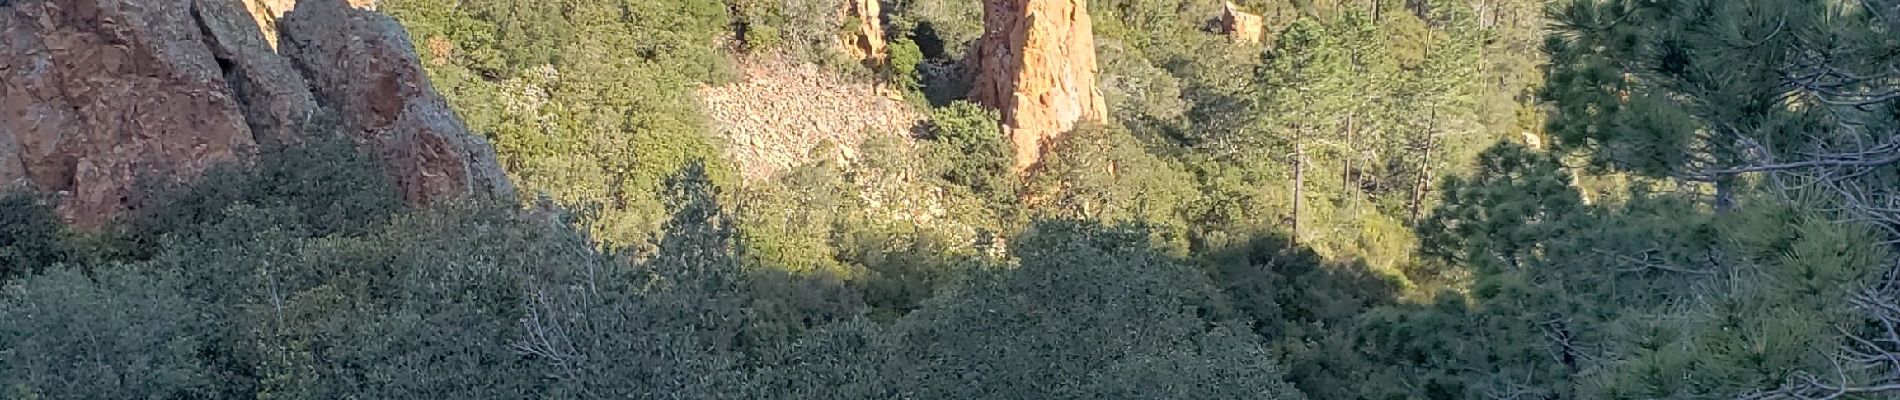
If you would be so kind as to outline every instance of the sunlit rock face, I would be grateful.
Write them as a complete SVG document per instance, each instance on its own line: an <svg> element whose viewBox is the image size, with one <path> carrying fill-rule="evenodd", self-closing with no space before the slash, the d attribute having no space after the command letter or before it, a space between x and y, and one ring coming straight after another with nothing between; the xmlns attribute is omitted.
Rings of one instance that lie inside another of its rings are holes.
<svg viewBox="0 0 1900 400"><path fill-rule="evenodd" d="M887 63L889 55L882 25L881 8L879 0L847 0L841 10L846 22L850 23L843 39L844 51L868 67L878 67Z"/></svg>
<svg viewBox="0 0 1900 400"><path fill-rule="evenodd" d="M1039 164L1049 142L1083 122L1106 120L1107 110L1102 94L1095 84L1097 69L1093 34L1085 0L984 0L985 33L971 50L970 61L976 73L970 99L1000 112L1004 131L1015 153L1015 170L1020 174Z"/></svg>

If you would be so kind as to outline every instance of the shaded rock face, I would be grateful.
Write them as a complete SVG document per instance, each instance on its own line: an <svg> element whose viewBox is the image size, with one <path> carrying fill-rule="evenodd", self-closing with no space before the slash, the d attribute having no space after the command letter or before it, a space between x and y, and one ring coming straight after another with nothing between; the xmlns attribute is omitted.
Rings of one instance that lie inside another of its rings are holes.
<svg viewBox="0 0 1900 400"><path fill-rule="evenodd" d="M281 34L279 48L304 74L318 100L341 114L344 134L369 147L390 171L406 199L416 205L471 192L511 196L514 191L488 142L472 134L430 84L405 30L392 18L334 0L304 0L278 23Z"/></svg>
<svg viewBox="0 0 1900 400"><path fill-rule="evenodd" d="M58 193L60 215L82 230L102 228L127 206L140 179L192 179L214 164L238 160L258 145L292 142L311 131L306 124L321 106L358 114L363 104L378 104L375 117L352 115L349 133L383 157L411 200L421 202L455 193L475 192L513 195L506 182L489 180L488 170L499 171L487 146L469 135L417 71L405 40L400 28L393 25L325 24L325 33L364 37L359 41L384 43L379 51L337 51L309 62L295 62L276 53L241 0L14 0L0 4L0 187L21 186ZM354 66L345 73L325 69L313 80L293 66L315 62ZM307 0L298 7L363 13L337 0ZM306 47L355 49L348 40L312 44ZM346 82L333 77L346 73L359 79ZM338 96L361 93L368 102ZM368 128L361 120L388 121Z"/></svg>
<svg viewBox="0 0 1900 400"><path fill-rule="evenodd" d="M975 75L971 100L1000 111L1003 129L1015 152L1015 170L1021 174L1039 164L1048 142L1083 122L1106 120L1107 110L1102 94L1095 84L1097 68L1091 22L1086 10L1086 0L984 0L984 19L985 33L971 50L969 63L974 66Z"/></svg>
<svg viewBox="0 0 1900 400"><path fill-rule="evenodd" d="M884 65L889 57L881 20L881 8L879 0L847 0L842 10L846 21L852 24L844 37L844 47L847 53L867 66L875 67Z"/></svg>
<svg viewBox="0 0 1900 400"><path fill-rule="evenodd" d="M63 195L58 210L74 224L83 228L99 227L126 205L138 174L196 175L217 162L230 161L255 143L238 99L225 82L219 63L207 46L188 4L144 4L139 0L66 0L58 1L16 1L9 7L0 7L0 142L12 142L13 152L0 151L0 181L17 182Z"/></svg>
<svg viewBox="0 0 1900 400"><path fill-rule="evenodd" d="M1245 44L1256 44L1260 42L1264 31L1264 18L1258 14L1249 13L1240 9L1237 5L1228 0L1224 5L1221 21L1222 27L1234 42Z"/></svg>
<svg viewBox="0 0 1900 400"><path fill-rule="evenodd" d="M197 16L206 46L222 69L225 83L237 99L257 141L266 144L295 143L305 124L312 118L318 107L303 78L286 59L275 54L271 43L259 33L259 26L252 23L241 8L229 1L213 0L197 0L192 4L193 15Z"/></svg>

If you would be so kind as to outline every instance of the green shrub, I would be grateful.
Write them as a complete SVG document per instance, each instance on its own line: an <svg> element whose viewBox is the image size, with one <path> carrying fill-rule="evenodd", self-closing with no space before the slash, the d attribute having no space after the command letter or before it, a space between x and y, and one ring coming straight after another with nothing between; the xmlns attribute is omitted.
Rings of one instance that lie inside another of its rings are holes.
<svg viewBox="0 0 1900 400"><path fill-rule="evenodd" d="M1005 140L996 113L972 103L959 101L947 107L933 109L930 124L932 151L939 157L949 160L942 177L952 183L968 187L980 195L998 201L1008 201L1014 196L1017 185L1010 169L1014 162L1014 157Z"/></svg>
<svg viewBox="0 0 1900 400"><path fill-rule="evenodd" d="M1280 380L1280 370L1253 336L1206 317L1215 295L1209 281L1196 269L1169 261L1146 245L1149 233L1082 222L1052 221L1039 223L1014 243L1020 267L973 270L939 297L885 328L854 322L811 336L773 368L764 371L761 383L788 398L839 391L873 399L895 392L922 398L1237 398L1300 399L1299 393Z"/></svg>
<svg viewBox="0 0 1900 400"><path fill-rule="evenodd" d="M76 269L55 269L6 287L0 305L0 389L10 398L79 399L98 398L211 398L218 379L199 357L211 331L194 303L180 294L166 275L122 267L100 268L90 276Z"/></svg>
<svg viewBox="0 0 1900 400"><path fill-rule="evenodd" d="M757 53L772 51L783 53L805 61L826 63L834 59L843 33L857 22L840 19L843 2L828 0L727 0L729 7L736 12L734 22L744 28L739 33L747 51Z"/></svg>
<svg viewBox="0 0 1900 400"><path fill-rule="evenodd" d="M1063 136L1054 142L1038 171L1034 173L1027 184L1030 196L1041 201L1039 212L1044 215L1123 224L1143 224L1150 227L1156 243L1173 254L1183 254L1188 250L1187 235L1190 225L1188 221L1200 196L1194 177L1171 160L1150 153L1148 148L1124 128L1110 126L1084 126Z"/></svg>
<svg viewBox="0 0 1900 400"><path fill-rule="evenodd" d="M899 90L906 94L914 103L920 103L925 97L922 91L924 79L920 67L926 61L922 52L915 40L908 34L899 32L891 41L888 46L889 56L889 69L885 72L887 80Z"/></svg>
<svg viewBox="0 0 1900 400"><path fill-rule="evenodd" d="M319 134L299 144L266 149L247 162L219 164L191 184L167 183L163 178L147 179L127 216L127 239L148 254L164 235L188 230L192 227L212 224L222 218L227 208L237 204L247 204L264 208L289 208L295 215L291 221L315 235L363 233L403 206L391 179L371 157L340 136Z"/></svg>
<svg viewBox="0 0 1900 400"><path fill-rule="evenodd" d="M0 193L0 284L24 276L38 273L69 259L72 251L66 242L63 225L46 198L23 190Z"/></svg>

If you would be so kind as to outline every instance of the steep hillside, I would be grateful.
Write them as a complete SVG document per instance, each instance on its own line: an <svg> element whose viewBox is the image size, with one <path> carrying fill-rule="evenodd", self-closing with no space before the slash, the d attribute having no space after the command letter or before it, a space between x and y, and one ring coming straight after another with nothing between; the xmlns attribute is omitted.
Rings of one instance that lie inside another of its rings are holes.
<svg viewBox="0 0 1900 400"><path fill-rule="evenodd" d="M1900 12L1891 0L0 0L0 399L1341 399L1628 399L1900 399Z"/></svg>
<svg viewBox="0 0 1900 400"><path fill-rule="evenodd" d="M857 149L862 142L875 136L910 140L925 116L901 98L903 94L873 81L847 78L809 63L801 63L777 57L767 57L741 63L740 78L726 85L702 87L696 91L714 128L729 144L727 153L747 180L761 180L818 158L834 157L845 160L857 160L860 153ZM812 154L821 144L835 145L835 154Z"/></svg>

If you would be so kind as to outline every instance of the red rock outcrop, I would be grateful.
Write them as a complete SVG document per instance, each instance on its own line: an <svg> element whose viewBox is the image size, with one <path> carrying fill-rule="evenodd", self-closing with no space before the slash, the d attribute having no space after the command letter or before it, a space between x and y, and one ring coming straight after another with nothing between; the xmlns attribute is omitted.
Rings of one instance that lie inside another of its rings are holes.
<svg viewBox="0 0 1900 400"><path fill-rule="evenodd" d="M303 72L318 100L340 112L344 133L369 147L392 173L406 200L419 205L469 192L510 195L514 192L488 143L470 132L445 101L431 86L406 32L393 18L344 3L340 0L304 0L278 23L281 35L279 48Z"/></svg>
<svg viewBox="0 0 1900 400"><path fill-rule="evenodd" d="M843 47L851 56L868 66L881 66L888 60L888 52L881 20L881 6L879 0L847 0L841 10L845 21L850 24L843 40Z"/></svg>
<svg viewBox="0 0 1900 400"><path fill-rule="evenodd" d="M20 1L0 9L0 142L13 142L18 148L13 154L0 153L0 181L23 182L38 189L62 193L59 211L79 228L99 227L125 206L138 174L149 173L186 176L198 174L214 163L232 160L255 143L239 102L225 82L218 62L205 43L188 5L156 6L137 0L62 0L58 1Z"/></svg>
<svg viewBox="0 0 1900 400"><path fill-rule="evenodd" d="M257 141L264 144L277 144L295 142L318 107L303 78L286 59L277 55L272 44L266 39L274 36L259 36L259 25L254 25L238 5L226 0L198 0L193 2L193 15L197 17L205 44L221 67L230 91L237 99Z"/></svg>
<svg viewBox="0 0 1900 400"><path fill-rule="evenodd" d="M1086 0L984 0L984 19L985 33L971 50L970 61L976 72L971 100L1000 111L1004 132L1015 151L1015 171L1022 173L1039 164L1048 142L1083 122L1105 120L1108 112L1103 97L1095 82L1097 68L1091 22L1087 12Z"/></svg>
<svg viewBox="0 0 1900 400"><path fill-rule="evenodd" d="M1249 13L1240 9L1233 1L1225 1L1221 21L1223 29L1235 43L1256 44L1260 42L1264 31L1264 18L1258 14Z"/></svg>
<svg viewBox="0 0 1900 400"><path fill-rule="evenodd" d="M343 50L312 53L295 63L275 53L261 30L238 0L17 0L0 4L0 187L20 185L59 194L59 213L80 229L96 229L110 222L135 194L137 180L149 178L191 180L213 164L239 160L259 145L294 141L308 132L307 122L320 106L342 110L350 123L345 128L384 160L410 199L420 202L454 193L513 195L485 143L470 135L421 76L401 29L391 23L322 23L326 36L311 34L301 48ZM307 12L315 20L345 12L365 13L336 0L303 0L294 14Z"/></svg>

